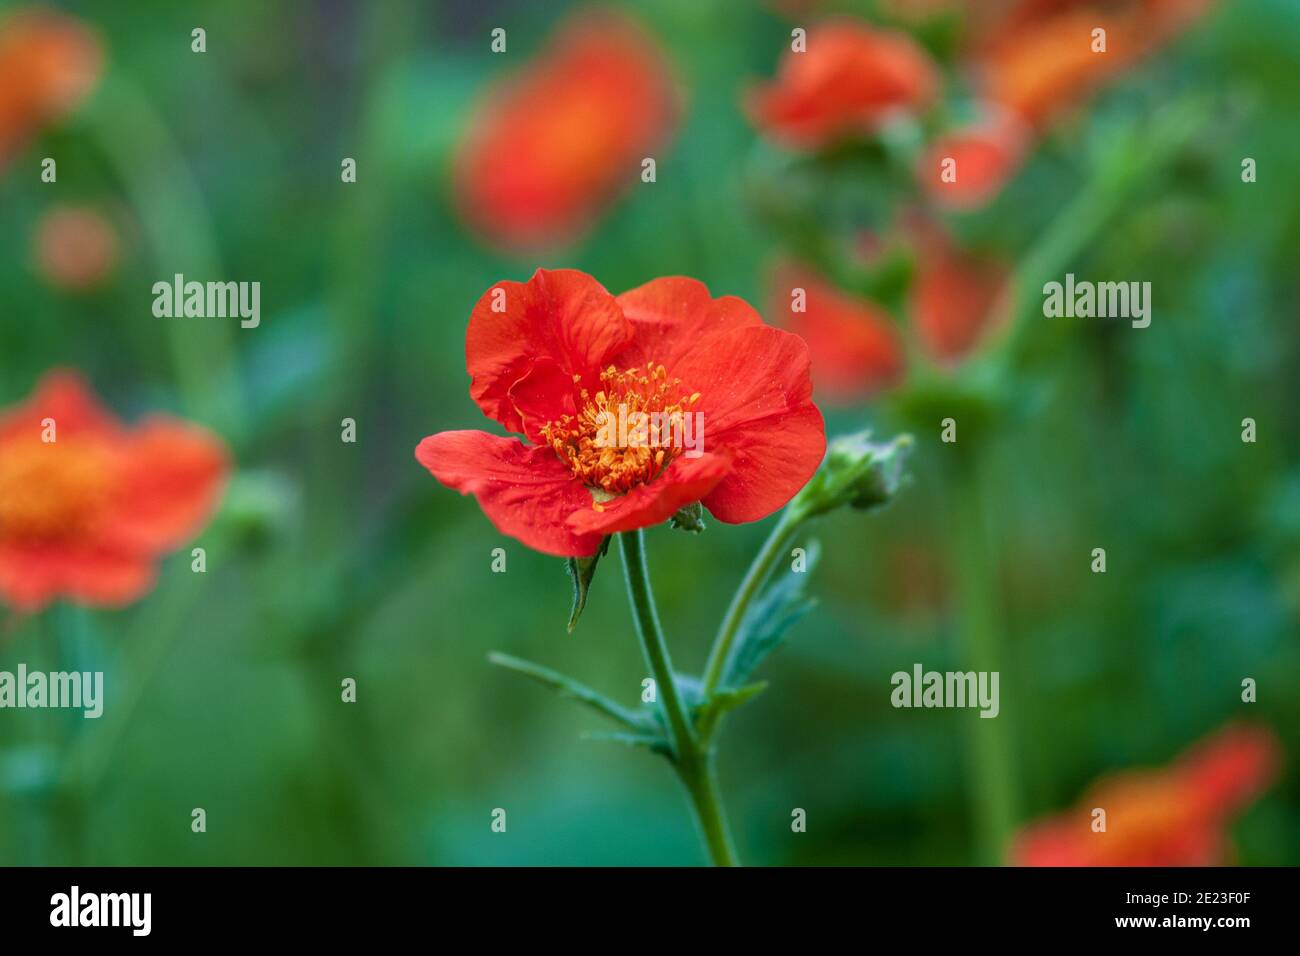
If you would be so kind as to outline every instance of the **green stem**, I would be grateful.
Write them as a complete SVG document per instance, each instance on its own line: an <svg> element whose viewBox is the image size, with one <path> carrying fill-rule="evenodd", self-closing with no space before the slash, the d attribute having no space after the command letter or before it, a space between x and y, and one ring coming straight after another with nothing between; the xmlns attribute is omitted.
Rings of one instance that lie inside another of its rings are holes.
<svg viewBox="0 0 1300 956"><path fill-rule="evenodd" d="M714 693L722 679L730 651L747 610L785 551L785 547L803 521L803 513L788 507L781 515L777 523L749 568L727 611L714 642L704 673L703 684L703 696L707 699Z"/></svg>
<svg viewBox="0 0 1300 956"><path fill-rule="evenodd" d="M675 681L670 657L659 621L650 584L644 549L643 531L639 530L619 534L628 592L636 630L647 662L653 675L665 717L673 754L673 765L686 789L711 858L716 866L735 866L737 862L718 788L711 749L701 744L695 733Z"/></svg>
<svg viewBox="0 0 1300 956"><path fill-rule="evenodd" d="M996 583L987 546L987 535L977 462L963 459L957 463L956 487L953 497L956 523L954 551L959 598L961 652L966 669L1005 673L1008 661L1002 639L1003 633L996 609ZM1016 785L1009 719L1004 712L993 718L971 720L968 735L970 784L978 837L980 863L1000 866L1005 860L1009 841L1017 819Z"/></svg>

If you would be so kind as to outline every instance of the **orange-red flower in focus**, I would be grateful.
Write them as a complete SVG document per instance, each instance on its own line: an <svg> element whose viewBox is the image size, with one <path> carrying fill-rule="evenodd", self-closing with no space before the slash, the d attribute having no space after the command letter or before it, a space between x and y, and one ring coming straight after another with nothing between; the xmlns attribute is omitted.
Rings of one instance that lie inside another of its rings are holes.
<svg viewBox="0 0 1300 956"><path fill-rule="evenodd" d="M1099 781L1075 809L1023 829L1012 850L1012 863L1031 866L1203 866L1227 863L1231 851L1224 831L1232 815L1248 804L1274 780L1280 761L1280 747L1272 731L1259 727L1232 724L1191 748L1165 769L1124 772ZM1093 810L1098 807L1106 811L1106 831L1093 832Z"/></svg>
<svg viewBox="0 0 1300 956"><path fill-rule="evenodd" d="M475 230L498 245L523 249L557 245L575 239L613 195L641 179L641 163L671 136L679 107L668 62L657 44L637 23L622 15L603 13L575 18L564 24L539 56L480 101L455 161L455 194L463 214Z"/></svg>
<svg viewBox="0 0 1300 956"><path fill-rule="evenodd" d="M851 20L834 20L809 28L805 52L787 51L783 56L776 79L751 91L744 104L753 124L772 138L793 148L816 149L846 137L873 132L886 117L900 111L917 111L932 103L939 85L937 70L927 53L906 34L879 30Z"/></svg>
<svg viewBox="0 0 1300 956"><path fill-rule="evenodd" d="M5 163L21 144L41 126L60 117L75 107L97 82L102 64L101 47L95 35L78 20L63 14L41 9L27 9L12 12L0 18L0 164Z"/></svg>
<svg viewBox="0 0 1300 956"><path fill-rule="evenodd" d="M842 292L809 267L787 261L776 268L771 285L771 315L786 314L786 327L806 340L812 360L813 377L819 395L834 401L849 401L897 383L904 370L904 349L892 319L883 308L867 300ZM803 290L802 311L795 308L793 293Z"/></svg>
<svg viewBox="0 0 1300 956"><path fill-rule="evenodd" d="M153 585L159 556L182 545L202 527L218 501L228 468L225 448L212 434L197 426L163 417L152 417L133 427L126 427L100 406L80 377L70 371L49 374L25 403L0 412L0 601L22 612L36 612L59 597L92 606L119 606L139 598Z"/></svg>
<svg viewBox="0 0 1300 956"><path fill-rule="evenodd" d="M729 524L759 520L786 504L816 472L826 448L823 417L813 402L807 347L798 336L766 325L751 306L731 295L713 299L702 282L682 277L659 278L614 298L594 278L575 270L537 271L527 283L501 282L485 293L471 315L465 343L471 395L485 414L533 444L477 431L447 431L423 439L415 456L442 484L474 496L497 529L540 551L558 556L591 556L606 535L662 523L684 506L700 500L716 518ZM622 405L630 412L688 415L702 424L703 445L696 454L677 441L610 443L600 431Z"/></svg>

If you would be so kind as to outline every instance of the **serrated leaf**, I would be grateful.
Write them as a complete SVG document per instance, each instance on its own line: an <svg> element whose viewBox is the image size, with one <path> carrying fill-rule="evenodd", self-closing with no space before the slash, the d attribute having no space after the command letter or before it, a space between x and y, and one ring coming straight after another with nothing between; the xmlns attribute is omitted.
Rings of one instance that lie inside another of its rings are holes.
<svg viewBox="0 0 1300 956"><path fill-rule="evenodd" d="M749 607L741 623L723 672L722 688L741 689L763 660L780 645L787 630L816 604L816 600L806 595L806 585L820 555L820 545L815 541L808 544L804 572L786 571L773 581Z"/></svg>
<svg viewBox="0 0 1300 956"><path fill-rule="evenodd" d="M492 652L487 656L490 663L523 675L565 696L584 704L606 717L616 721L639 733L656 734L659 728L658 723L646 713L622 706L596 691L565 675L540 665L498 652Z"/></svg>
<svg viewBox="0 0 1300 956"><path fill-rule="evenodd" d="M572 633L585 607L591 583L600 559L607 553L611 537L606 535L595 555L581 558L570 557L566 559L565 567L573 586L573 601L567 627L568 632Z"/></svg>

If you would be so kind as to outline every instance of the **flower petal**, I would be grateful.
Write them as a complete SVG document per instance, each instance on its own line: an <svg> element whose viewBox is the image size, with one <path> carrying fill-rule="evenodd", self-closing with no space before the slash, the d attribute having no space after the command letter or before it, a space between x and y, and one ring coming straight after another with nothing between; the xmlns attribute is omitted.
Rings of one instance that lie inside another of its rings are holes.
<svg viewBox="0 0 1300 956"><path fill-rule="evenodd" d="M473 494L496 529L541 552L559 556L591 556L598 550L602 535L574 530L566 522L571 514L591 507L592 495L548 447L527 446L515 439L495 436L477 430L443 432L421 440L414 457L442 483L464 494Z"/></svg>
<svg viewBox="0 0 1300 956"><path fill-rule="evenodd" d="M600 510L590 506L570 516L568 522L571 528L584 533L609 534L657 525L668 519L682 507L702 499L723 479L730 469L730 457L724 454L705 454L695 458L677 457L655 480L635 487L627 494L603 503Z"/></svg>
<svg viewBox="0 0 1300 956"><path fill-rule="evenodd" d="M85 605L107 607L123 606L143 596L153 585L156 575L153 561L141 556L93 548L42 545L0 540L0 599L21 613L35 613L62 596Z"/></svg>
<svg viewBox="0 0 1300 956"><path fill-rule="evenodd" d="M476 304L470 319L466 339L467 370L471 376L471 395L485 413L513 432L525 433L524 422L510 395L512 387L527 377L537 363L546 360L563 374L596 380L603 365L632 339L632 328L612 296L592 277L576 270L538 270L527 283L502 281L487 291Z"/></svg>
<svg viewBox="0 0 1300 956"><path fill-rule="evenodd" d="M211 433L200 427L161 416L145 421L126 439L123 469L116 499L104 515L109 524L97 532L98 539L126 552L150 554L170 550L184 544L205 524L218 502L229 466L225 448Z"/></svg>
<svg viewBox="0 0 1300 956"><path fill-rule="evenodd" d="M703 415L703 451L724 452L732 458L731 471L702 502L720 521L735 523L759 520L786 504L806 483L823 460L826 446L824 421L812 398L809 352L802 339L786 331L765 326L737 328L709 335L669 372L702 396L694 409Z"/></svg>
<svg viewBox="0 0 1300 956"><path fill-rule="evenodd" d="M616 300L634 329L634 342L618 357L621 367L638 367L647 363L663 364L670 369L688 352L696 347L701 337L712 332L733 328L763 325L762 318L749 304L734 296L712 297L703 283L691 278L676 276L656 279L619 295Z"/></svg>
<svg viewBox="0 0 1300 956"><path fill-rule="evenodd" d="M773 315L783 308L788 310L793 289L803 289L806 297L804 312L789 311L788 327L808 344L817 395L847 404L861 400L868 395L897 383L904 373L904 349L895 325L885 310L871 301L852 296L838 289L807 266L788 262L777 269L773 279Z"/></svg>
<svg viewBox="0 0 1300 956"><path fill-rule="evenodd" d="M102 407L92 390L79 374L70 370L60 369L44 374L32 395L23 403L0 415L0 440L16 437L40 437L43 419L48 418L55 420L55 438L98 432L112 437L122 430L122 425L111 413Z"/></svg>

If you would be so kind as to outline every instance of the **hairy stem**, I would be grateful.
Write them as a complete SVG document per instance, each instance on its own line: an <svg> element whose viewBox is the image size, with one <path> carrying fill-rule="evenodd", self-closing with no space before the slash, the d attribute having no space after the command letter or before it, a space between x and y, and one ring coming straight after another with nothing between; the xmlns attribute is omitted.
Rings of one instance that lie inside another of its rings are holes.
<svg viewBox="0 0 1300 956"><path fill-rule="evenodd" d="M714 865L731 866L737 863L719 793L710 749L700 744L675 681L670 657L657 614L645 559L643 531L637 530L619 534L626 581L636 629L645 657L655 681L659 700L664 713L673 754L673 765L688 793L697 823Z"/></svg>
<svg viewBox="0 0 1300 956"><path fill-rule="evenodd" d="M724 673L728 656L746 612L784 553L785 547L803 521L802 514L788 508L781 514L777 523L749 568L726 613L712 647L703 677L703 693L706 700L716 691Z"/></svg>

